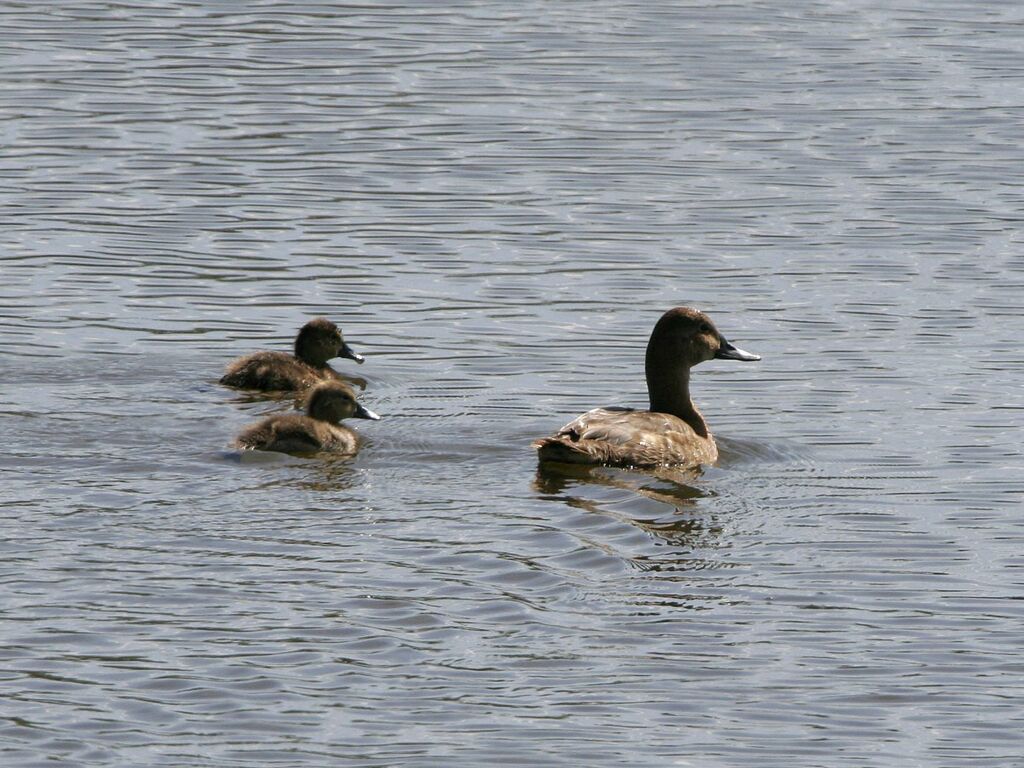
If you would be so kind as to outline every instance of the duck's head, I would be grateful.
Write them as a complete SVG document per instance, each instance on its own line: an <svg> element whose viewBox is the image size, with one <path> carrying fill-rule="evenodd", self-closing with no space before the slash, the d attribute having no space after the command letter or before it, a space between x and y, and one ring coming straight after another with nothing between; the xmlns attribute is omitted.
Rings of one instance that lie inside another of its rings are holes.
<svg viewBox="0 0 1024 768"><path fill-rule="evenodd" d="M346 385L339 382L332 381L319 384L310 392L307 402L307 414L315 419L335 423L347 418L361 418L375 420L379 420L380 416L358 403L352 390Z"/></svg>
<svg viewBox="0 0 1024 768"><path fill-rule="evenodd" d="M689 307L676 307L666 312L659 320L651 336L648 348L648 355L654 354L663 359L667 358L683 362L690 366L712 359L727 359L745 361L760 361L760 356L743 351L727 341L707 315L700 311Z"/></svg>
<svg viewBox="0 0 1024 768"><path fill-rule="evenodd" d="M322 366L329 360L336 357L343 357L351 359L361 364L364 360L362 356L352 350L345 342L339 328L332 322L323 318L317 318L306 323L300 330L295 340L294 352L296 357L317 366Z"/></svg>

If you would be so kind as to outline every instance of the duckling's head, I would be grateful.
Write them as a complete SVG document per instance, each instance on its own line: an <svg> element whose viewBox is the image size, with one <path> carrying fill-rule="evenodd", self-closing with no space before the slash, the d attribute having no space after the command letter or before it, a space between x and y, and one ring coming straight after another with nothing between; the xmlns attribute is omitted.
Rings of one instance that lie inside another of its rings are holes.
<svg viewBox="0 0 1024 768"><path fill-rule="evenodd" d="M361 364L364 360L362 356L355 352L345 343L340 330L334 323L324 318L317 318L306 323L300 330L295 340L294 352L296 357L315 366L322 366L329 360L336 357L343 357L351 359Z"/></svg>
<svg viewBox="0 0 1024 768"><path fill-rule="evenodd" d="M760 356L749 353L737 348L725 339L708 316L701 311L688 307L676 307L666 312L659 320L651 336L648 348L649 356L653 353L660 357L666 357L683 362L690 366L715 358L748 361L760 360Z"/></svg>
<svg viewBox="0 0 1024 768"><path fill-rule="evenodd" d="M330 381L318 385L310 392L307 402L307 415L315 419L335 423L347 418L361 418L375 420L379 420L380 416L358 403L352 390L346 385L340 382Z"/></svg>

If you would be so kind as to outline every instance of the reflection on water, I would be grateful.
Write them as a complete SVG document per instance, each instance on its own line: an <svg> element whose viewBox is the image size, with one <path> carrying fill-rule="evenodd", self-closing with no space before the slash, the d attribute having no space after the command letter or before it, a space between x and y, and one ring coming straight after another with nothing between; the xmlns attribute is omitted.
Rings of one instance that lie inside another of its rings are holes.
<svg viewBox="0 0 1024 768"><path fill-rule="evenodd" d="M709 537L702 520L693 516L699 513L695 501L715 494L684 483L699 481L700 471L660 467L655 469L637 470L546 462L539 466L534 486L538 493L549 500L561 502L572 508L596 514L604 514L622 523L636 526L656 539L685 551L710 544ZM591 498L596 486L605 492L600 499ZM628 492L607 494L608 489Z"/></svg>
<svg viewBox="0 0 1024 768"><path fill-rule="evenodd" d="M772 766L1011 765L1019 753L1019 668L1021 503L1022 168L1018 4L820 3L783 9L747 4L604 3L446 4L163 3L6 4L3 13L0 299L2 582L0 748L4 765L673 765ZM700 474L538 465L529 443L569 415L603 404L645 407L643 352L651 326L669 306L698 305L765 357L756 370L707 366L692 391L717 436L722 462ZM330 316L364 355L360 400L385 418L360 430L367 444L351 459L228 452L243 425L302 403L230 391L215 384L228 360L255 349L290 349L296 328L312 316Z"/></svg>
<svg viewBox="0 0 1024 768"><path fill-rule="evenodd" d="M622 468L558 462L538 463L536 487L541 494L556 494L562 492L567 486L588 483L624 488L670 505L691 505L694 499L709 495L693 485L699 481L705 469L664 466L648 468ZM655 487L647 484L653 479L663 481Z"/></svg>

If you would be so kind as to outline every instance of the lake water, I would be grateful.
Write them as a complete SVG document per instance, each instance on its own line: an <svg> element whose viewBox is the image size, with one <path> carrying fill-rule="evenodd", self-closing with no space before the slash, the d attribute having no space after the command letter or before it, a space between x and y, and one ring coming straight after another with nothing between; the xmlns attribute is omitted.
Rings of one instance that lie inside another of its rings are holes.
<svg viewBox="0 0 1024 768"><path fill-rule="evenodd" d="M849 766L1024 766L1024 461L1020 444L1024 419L1024 6L1016 2L497 2L83 2L2 2L0 113L0 422L1 426L0 759L5 766ZM756 365L714 360L695 370L694 395L722 445L723 461L696 480L611 469L540 473L529 444L593 405L646 405L642 352L657 317L679 303L705 308L732 342L764 357ZM335 364L367 379L362 401L385 418L356 424L367 443L354 461L234 454L226 447L240 427L289 404L242 396L215 383L228 359L256 349L288 349L297 327L317 314L337 320L366 365Z"/></svg>

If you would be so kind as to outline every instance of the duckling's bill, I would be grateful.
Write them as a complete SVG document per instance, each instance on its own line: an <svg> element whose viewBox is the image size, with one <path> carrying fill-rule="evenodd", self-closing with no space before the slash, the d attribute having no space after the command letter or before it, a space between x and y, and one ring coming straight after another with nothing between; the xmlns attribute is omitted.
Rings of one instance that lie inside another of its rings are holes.
<svg viewBox="0 0 1024 768"><path fill-rule="evenodd" d="M356 408L352 416L354 418L360 418L372 420L381 420L380 416L371 410L356 402Z"/></svg>
<svg viewBox="0 0 1024 768"><path fill-rule="evenodd" d="M364 363L364 357L352 349L347 343L343 342L338 354L339 357L347 358L353 360L358 364Z"/></svg>

